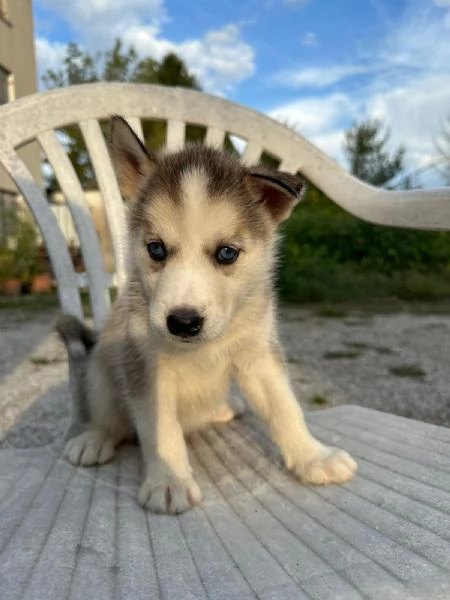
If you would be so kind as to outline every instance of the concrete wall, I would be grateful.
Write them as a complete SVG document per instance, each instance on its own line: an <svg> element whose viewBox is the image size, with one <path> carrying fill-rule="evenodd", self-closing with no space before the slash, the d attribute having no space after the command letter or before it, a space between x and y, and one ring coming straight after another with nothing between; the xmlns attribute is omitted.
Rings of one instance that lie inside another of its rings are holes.
<svg viewBox="0 0 450 600"><path fill-rule="evenodd" d="M6 0L7 12L6 17L0 16L0 66L11 74L12 78L11 94L10 101L37 92L36 67L33 28L32 0ZM38 145L34 143L27 146L20 151L21 156L40 185L42 185L42 178L40 166L40 153ZM0 165L0 191L15 191L15 187Z"/></svg>

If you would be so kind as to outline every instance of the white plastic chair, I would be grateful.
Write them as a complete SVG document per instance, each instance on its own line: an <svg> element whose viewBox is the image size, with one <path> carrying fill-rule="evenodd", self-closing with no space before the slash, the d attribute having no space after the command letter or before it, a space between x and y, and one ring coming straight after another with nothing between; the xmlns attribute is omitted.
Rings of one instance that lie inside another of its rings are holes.
<svg viewBox="0 0 450 600"><path fill-rule="evenodd" d="M113 244L116 272L113 280L120 287L125 279L125 243L124 208L99 122L114 113L125 116L138 134L142 135L141 119L167 121L167 148L172 149L184 146L186 124L196 124L207 128L206 143L221 146L227 133L243 138L247 143L243 156L244 161L257 162L264 151L280 160L280 169L290 172L300 171L329 197L347 211L367 221L392 226L437 230L450 229L450 188L404 191L388 191L367 185L348 174L336 163L299 135L264 115L221 98L182 88L114 83L97 83L39 93L0 107L0 160L24 196L42 232L54 270L62 311L82 317L83 313L79 295L80 279L74 271L63 235L45 197L16 151L20 146L36 139L49 159L68 204L78 235L86 267L94 321L97 327L101 326L110 311L109 287L111 280L105 270L99 243L80 183L55 130L71 124L79 124L94 168L105 206Z"/></svg>
<svg viewBox="0 0 450 600"><path fill-rule="evenodd" d="M224 428L194 434L192 441L193 464L205 496L203 506L178 517L157 516L141 510L136 501L139 472L139 452L129 446L119 450L113 462L98 469L76 469L47 448L5 449L0 452L0 586L2 599L95 598L242 600L361 599L450 598L450 430L355 406L341 406L307 415L312 431L328 443L341 445L358 458L361 474L345 486L311 487L296 483L273 459L270 443L260 425L249 416ZM83 252L95 325L100 328L110 310L110 283L122 286L126 278L124 208L98 119L117 113L126 117L139 135L143 118L167 121L167 147L176 149L184 144L187 123L207 127L206 143L222 146L227 132L247 140L243 160L254 162L265 152L278 158L282 169L303 174L343 208L361 218L380 224L429 229L450 229L450 189L389 192L368 186L344 172L339 166L303 138L265 116L231 102L191 90L129 84L93 84L41 93L0 107L0 160L25 198L41 229L54 269L62 311L83 318L79 289L83 284L73 267L64 237L49 204L16 151L22 145L36 139L50 160L71 212ZM112 280L106 272L96 233L80 183L55 130L79 122L103 197L113 243L116 271Z"/></svg>

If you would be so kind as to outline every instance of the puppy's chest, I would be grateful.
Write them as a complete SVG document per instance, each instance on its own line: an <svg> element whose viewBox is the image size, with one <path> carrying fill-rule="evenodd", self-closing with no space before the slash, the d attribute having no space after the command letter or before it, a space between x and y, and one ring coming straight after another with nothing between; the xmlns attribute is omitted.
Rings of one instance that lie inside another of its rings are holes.
<svg viewBox="0 0 450 600"><path fill-rule="evenodd" d="M188 402L199 401L210 396L216 390L220 395L220 390L228 386L230 375L230 363L226 360L216 361L212 362L207 359L186 359L184 358L176 361L172 366L172 371L176 380L177 394L179 402Z"/></svg>
<svg viewBox="0 0 450 600"><path fill-rule="evenodd" d="M211 361L209 356L197 357L180 356L170 362L168 376L172 378L176 392L177 411L180 422L185 431L195 429L209 422L217 409L225 400L229 391L230 379L230 363L226 360Z"/></svg>

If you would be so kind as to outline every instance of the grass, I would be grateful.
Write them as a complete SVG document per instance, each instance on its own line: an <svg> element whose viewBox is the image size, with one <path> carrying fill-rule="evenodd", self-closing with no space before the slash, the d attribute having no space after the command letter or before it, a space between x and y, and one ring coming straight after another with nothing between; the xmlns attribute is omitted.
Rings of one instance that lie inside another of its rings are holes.
<svg viewBox="0 0 450 600"><path fill-rule="evenodd" d="M280 286L280 298L284 307L301 306L312 311L316 317L343 319L346 326L364 326L373 314L394 314L406 310L413 314L432 314L450 315L450 275L428 274L414 272L398 273L390 277L377 273L358 273L345 266L333 273L324 268L319 275L295 272L292 279ZM14 297L0 296L0 309L45 310L59 307L59 300L56 292L38 295L26 294ZM80 296L86 316L90 316L89 292L82 290ZM288 313L282 318L287 321L303 321L308 318L306 314L298 315ZM310 287L317 286L317 278L322 282L321 294L310 293ZM110 293L113 302L116 296L115 290L111 288ZM357 310L357 315L349 314Z"/></svg>
<svg viewBox="0 0 450 600"><path fill-rule="evenodd" d="M19 309L25 311L38 311L59 308L59 299L56 291L44 294L23 294L19 296L4 296L0 295L0 310L5 309ZM89 294L87 290L80 290L80 296L84 314L86 318L92 317ZM116 299L117 293L115 289L110 289L110 295L112 303Z"/></svg>
<svg viewBox="0 0 450 600"><path fill-rule="evenodd" d="M367 303L374 305L375 311L403 302L422 303L435 303L446 302L448 311L450 295L450 273L421 272L413 270L394 272L390 275L372 271L363 271L351 265L327 264L322 265L318 261L311 266L300 261L283 264L280 272L279 287L284 301L306 304L341 304L350 303L355 305ZM381 306L377 307L378 302Z"/></svg>
<svg viewBox="0 0 450 600"><path fill-rule="evenodd" d="M0 309L15 309L37 311L59 307L59 301L56 293L49 293L47 294L34 295L28 294L17 296L0 296Z"/></svg>
<svg viewBox="0 0 450 600"><path fill-rule="evenodd" d="M348 316L348 311L342 308L337 307L333 306L324 306L315 310L315 315L320 317L331 318L343 318Z"/></svg>
<svg viewBox="0 0 450 600"><path fill-rule="evenodd" d="M63 362L67 362L62 358L50 358L42 356L32 356L29 361L36 365L47 365L59 363Z"/></svg>
<svg viewBox="0 0 450 600"><path fill-rule="evenodd" d="M349 342L344 342L344 345L351 348L359 349L363 350L368 349L373 349L373 345L364 342L348 341Z"/></svg>
<svg viewBox="0 0 450 600"><path fill-rule="evenodd" d="M361 327L368 326L370 322L369 321L368 319L351 319L353 320L344 321L344 324L349 327Z"/></svg>
<svg viewBox="0 0 450 600"><path fill-rule="evenodd" d="M315 394L311 399L309 403L313 405L322 406L329 404L329 400L326 397L319 394Z"/></svg>
<svg viewBox="0 0 450 600"><path fill-rule="evenodd" d="M353 359L359 357L362 353L358 351L348 351L342 350L344 351L328 351L322 355L324 359L330 360L349 359Z"/></svg>
<svg viewBox="0 0 450 600"><path fill-rule="evenodd" d="M282 315L282 319L285 321L290 322L299 322L304 321L306 320L306 316L286 316Z"/></svg>
<svg viewBox="0 0 450 600"><path fill-rule="evenodd" d="M388 347L384 346L380 346L364 342L350 341L346 341L348 342L343 342L345 346L359 350L372 350L380 354L384 354L386 355L390 354L394 354L394 351Z"/></svg>
<svg viewBox="0 0 450 600"><path fill-rule="evenodd" d="M390 355L395 354L395 351L388 347L382 346L377 346L373 348L379 354L386 355Z"/></svg>
<svg viewBox="0 0 450 600"><path fill-rule="evenodd" d="M426 373L418 364L405 364L403 365L395 366L389 368L389 372L394 376L408 378L416 380L422 380L426 377Z"/></svg>

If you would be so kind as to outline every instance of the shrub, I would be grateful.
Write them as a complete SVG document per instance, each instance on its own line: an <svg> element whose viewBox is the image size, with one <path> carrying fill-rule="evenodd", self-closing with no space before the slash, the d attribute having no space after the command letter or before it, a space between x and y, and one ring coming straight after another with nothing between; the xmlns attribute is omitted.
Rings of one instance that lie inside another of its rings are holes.
<svg viewBox="0 0 450 600"><path fill-rule="evenodd" d="M317 190L313 188L306 198L295 210L292 217L284 224L279 275L278 279L281 295L285 300L306 302L350 300L393 295L405 299L430 300L450 297L450 232L436 232L399 229L366 223L347 213L332 203Z"/></svg>

